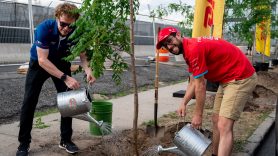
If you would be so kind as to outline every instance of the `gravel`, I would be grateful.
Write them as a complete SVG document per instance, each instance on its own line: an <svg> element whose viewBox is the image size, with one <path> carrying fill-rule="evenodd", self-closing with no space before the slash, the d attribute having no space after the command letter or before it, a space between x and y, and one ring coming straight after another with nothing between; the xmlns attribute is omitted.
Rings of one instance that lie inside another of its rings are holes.
<svg viewBox="0 0 278 156"><path fill-rule="evenodd" d="M0 88L0 105L1 109L0 114L0 124L1 124L17 120L19 119L20 109L22 104L24 93L25 75L17 74L15 70L6 70L0 69L0 79L1 83ZM132 81L132 75L130 69L129 69L122 74L122 83L118 86L113 82L112 77L112 71L105 71L104 75L97 79L96 83L92 86L92 92L95 94L102 94L110 97L119 93L124 92L130 93L133 87ZM186 79L188 75L185 65L172 65L160 64L159 81L166 85L180 81ZM38 104L36 108L39 110L47 108L56 106L56 91L51 79L48 79L45 83L43 87L40 95ZM154 86L155 72L155 63L151 63L150 66L140 66L136 67L137 83L138 87L145 87L150 88ZM79 72L79 74L73 76L80 82L82 82L83 74ZM81 83L81 87L83 87L87 84Z"/></svg>

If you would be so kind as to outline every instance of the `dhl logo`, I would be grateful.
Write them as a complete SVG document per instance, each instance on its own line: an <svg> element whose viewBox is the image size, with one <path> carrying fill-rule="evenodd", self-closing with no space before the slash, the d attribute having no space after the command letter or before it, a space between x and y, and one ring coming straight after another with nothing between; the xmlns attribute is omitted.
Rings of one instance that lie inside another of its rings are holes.
<svg viewBox="0 0 278 156"><path fill-rule="evenodd" d="M205 9L204 22L204 26L206 29L209 25L210 28L213 24L213 12L215 4L215 1L213 0L207 0L209 4Z"/></svg>

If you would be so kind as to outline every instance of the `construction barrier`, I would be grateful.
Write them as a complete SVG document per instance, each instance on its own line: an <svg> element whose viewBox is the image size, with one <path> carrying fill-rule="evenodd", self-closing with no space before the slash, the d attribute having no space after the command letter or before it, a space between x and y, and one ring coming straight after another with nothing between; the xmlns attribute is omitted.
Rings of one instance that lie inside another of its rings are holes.
<svg viewBox="0 0 278 156"><path fill-rule="evenodd" d="M159 61L162 62L168 62L169 60L169 54L168 50L165 49L165 48L161 48L158 50L159 54Z"/></svg>

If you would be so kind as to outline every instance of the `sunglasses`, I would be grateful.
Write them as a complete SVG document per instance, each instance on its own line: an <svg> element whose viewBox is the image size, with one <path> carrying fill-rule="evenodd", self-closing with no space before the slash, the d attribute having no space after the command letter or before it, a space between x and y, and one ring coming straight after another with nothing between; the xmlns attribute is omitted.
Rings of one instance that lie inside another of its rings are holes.
<svg viewBox="0 0 278 156"><path fill-rule="evenodd" d="M75 27L71 25L73 23L67 23L59 21L59 25L64 28L67 27L71 29L73 29Z"/></svg>
<svg viewBox="0 0 278 156"><path fill-rule="evenodd" d="M164 48L168 50L171 50L169 49L168 49L168 45L174 45L173 42L173 38L176 38L172 36L170 36L164 41L163 46Z"/></svg>

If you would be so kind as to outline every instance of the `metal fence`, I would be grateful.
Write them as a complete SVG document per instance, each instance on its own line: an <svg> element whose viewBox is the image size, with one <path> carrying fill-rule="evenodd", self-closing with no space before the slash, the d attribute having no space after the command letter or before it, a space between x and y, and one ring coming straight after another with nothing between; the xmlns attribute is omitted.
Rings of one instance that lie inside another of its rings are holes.
<svg viewBox="0 0 278 156"><path fill-rule="evenodd" d="M28 5L29 4L25 4L13 2L0 2L0 43L31 43L30 36L30 30L32 30L32 25L30 28L30 19ZM154 30L157 31L158 27L165 27L170 25L162 23L170 23L166 21L171 21L176 26L177 22L165 19L159 19L159 23L154 23L154 19L150 18L146 15L137 15L137 17L142 17L138 19L144 19L147 21L141 21L139 20L135 21L135 45L153 45L155 41L154 38L155 35ZM50 18L54 18L54 10L53 6L51 7L47 7L32 5L32 17L34 28L41 22L46 19ZM126 22L129 24L129 21Z"/></svg>
<svg viewBox="0 0 278 156"><path fill-rule="evenodd" d="M169 26L173 26L177 27L177 25L165 24L159 23L155 23L155 21L150 22L142 21L136 20L138 21L135 21L134 29L135 39L135 44L138 45L154 45L155 41L156 43L156 38L157 32L159 27L162 28ZM162 20L163 19L160 19L160 23ZM136 15L139 16L143 16L141 15Z"/></svg>
<svg viewBox="0 0 278 156"><path fill-rule="evenodd" d="M13 2L0 2L0 43L30 43L30 27L29 14L28 5L26 4L17 3ZM32 5L33 19L33 23L36 27L39 23L48 18L53 18L53 16L54 8L46 7Z"/></svg>

